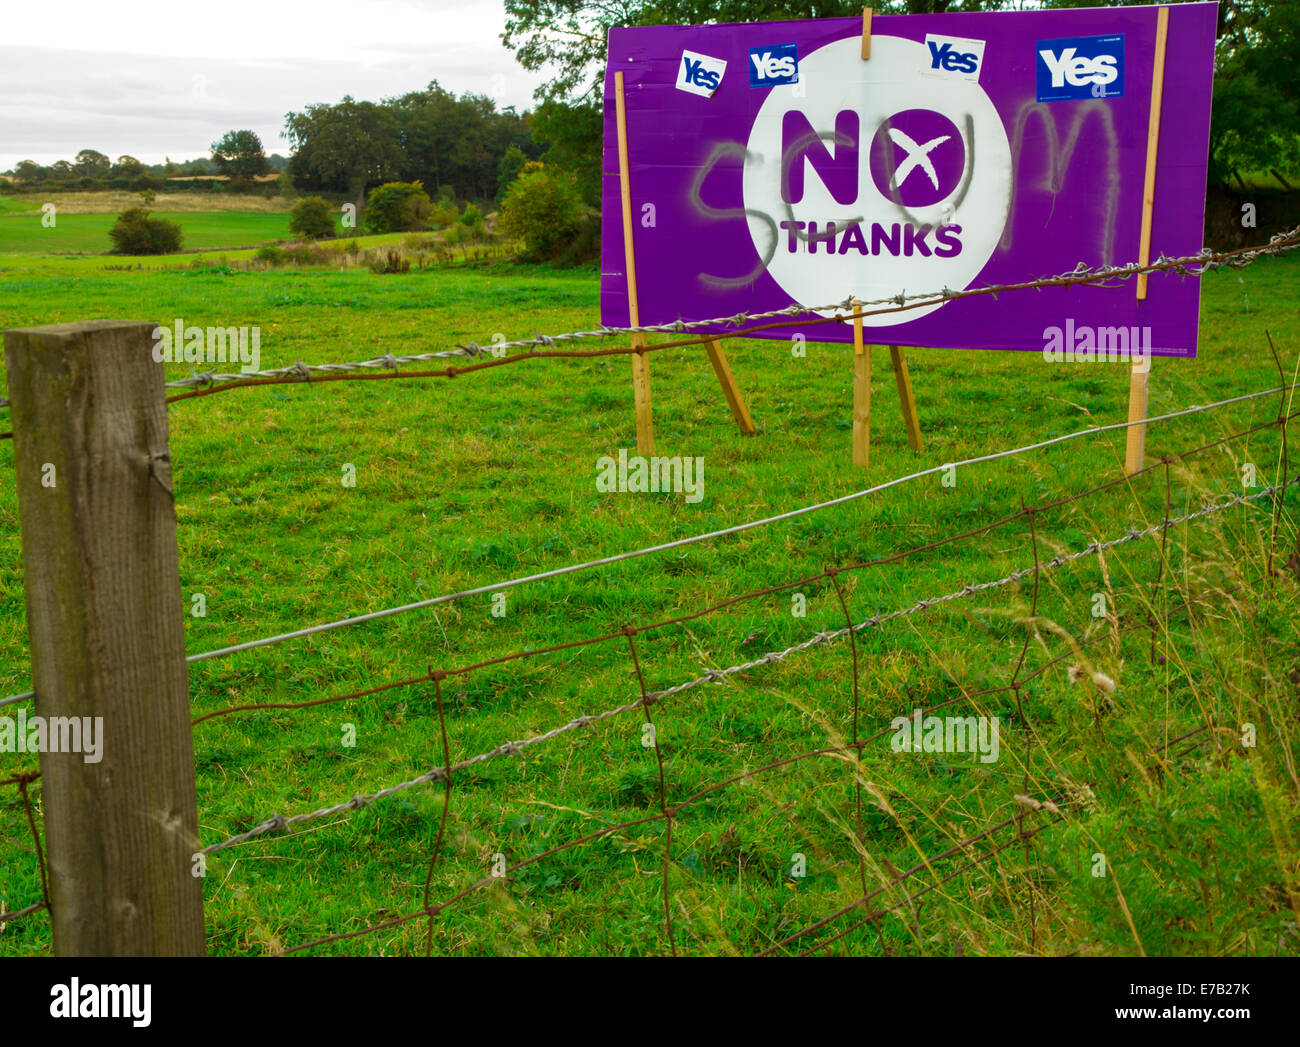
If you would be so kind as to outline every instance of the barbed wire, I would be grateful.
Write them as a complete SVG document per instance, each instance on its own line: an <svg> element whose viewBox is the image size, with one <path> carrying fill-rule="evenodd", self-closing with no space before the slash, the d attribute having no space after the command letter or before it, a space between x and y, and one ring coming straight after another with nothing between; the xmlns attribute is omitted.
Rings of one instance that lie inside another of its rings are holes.
<svg viewBox="0 0 1300 1047"><path fill-rule="evenodd" d="M1003 587L1047 569L1054 569L1166 530L1171 526L1189 522L1275 494L1300 481L1300 476L1247 495L1240 495L1143 529L1131 529L1119 537L1095 542L1071 554L1059 555L1041 565L1021 568L1000 577L916 601L912 605L868 618L850 627L821 631L799 643L722 669L710 669L694 678L595 714L579 716L546 732L524 739L506 741L497 747L451 765L435 767L414 778L368 794L356 794L348 800L289 816L275 814L247 830L202 848L198 853L211 854L290 826L362 808L425 783L443 781L470 768L502 756L514 756L569 733L658 703L708 683L718 683L731 676L778 663L818 646L829 645L846 634L857 633L944 604ZM449 675L431 673L407 683L416 683Z"/></svg>
<svg viewBox="0 0 1300 1047"><path fill-rule="evenodd" d="M1167 537L1172 527L1266 498L1274 497L1274 526L1270 538L1270 565L1272 561L1272 544L1277 543L1277 523L1286 489L1300 481L1300 477L1289 478L1284 449L1281 466L1282 481L1254 492L1202 506L1200 509L1175 517L1170 512L1170 463L1275 425L1285 433L1286 423L1296 416L1285 414L1286 396L1283 396L1277 419L1234 433L1174 456L1166 455L1142 473L1161 467L1165 472L1165 509L1161 522L1145 528L1134 528L1105 541L1096 541L1070 554L1058 554L1048 561L1040 556L1035 520L1043 512L1130 482L1133 477L1121 477L1032 508L1022 504L1020 511L955 535L877 560L828 569L822 574L758 591L757 594L774 592L821 578L830 578L839 594L846 623L842 628L824 629L802 642L726 668L714 669L663 690L649 691L641 673L634 636L672 622L683 622L751 597L756 593L730 599L712 607L650 626L625 626L621 631L556 647L506 656L446 671L430 669L428 675L375 687L360 693L289 705L237 707L195 719L195 724L211 717L254 708L302 708L376 693L424 681L434 682L443 742L443 763L417 778L370 794L355 795L348 802L290 816L276 815L240 834L207 846L199 853L207 855L298 823L369 806L371 803L426 782L441 781L447 787L437 840L426 872L425 907L414 914L342 935L334 935L285 950L291 953L330 942L372 933L421 917L431 920L426 951L432 951L433 917L495 879L489 876L455 895L451 900L437 904L430 902L431 883L446 825L453 776L473 766L501 756L513 756L582 727L592 727L594 724L639 710L652 725L651 708L663 704L669 698L711 682L721 682L765 665L777 664L817 646L831 647L847 635L853 644L854 736L847 744L820 748L794 757L788 757L705 787L683 801L669 803L662 762L659 783L660 810L656 815L605 828L526 859L506 871L511 872L567 849L636 825L662 820L666 827L663 872L664 918L671 950L676 953L675 939L672 931L672 910L668 903L672 821L687 806L733 783L813 756L856 753L859 760L866 745L879 739L885 731L867 738L859 738L856 725L859 661L856 652L855 634L953 601L1011 585L1030 576L1034 580L1033 599L1029 620L1037 619L1038 583L1043 574L1105 551L1158 534L1161 538L1161 567L1154 588L1158 588L1163 576ZM626 636L638 680L641 698L594 715L584 715L541 735L508 742L477 756L451 764L445 719L442 717L441 682L448 677L518 658ZM907 606L854 623L837 578L842 574L898 561L898 559L990 531L1017 519L1028 519L1034 562L998 578L917 600ZM872 912L830 938L820 940L804 952L821 949L1019 842L1024 847L1026 867L1030 861L1028 841L1048 826L1027 833L1024 828L1025 814L1046 811L1062 818L1060 797L1034 799L1027 762L1022 790L1014 799L1022 813L1000 825L1017 824L1013 837L920 891L904 893L903 901ZM1155 624L1151 620L1101 635L1083 645L1076 644L1032 673L1021 676L1031 636L1028 632L1008 685L971 693L963 688L960 695L927 708L927 714L960 701L1006 692L1014 693L1021 721L1037 737L1020 704L1021 687L1089 644ZM917 872L917 867L896 877L881 890L868 891L865 879L862 880L862 897L840 912L764 951L783 947L844 914L865 906L866 901ZM970 838L920 864L928 869L933 862L966 850L971 844ZM27 810L44 879L39 836ZM25 915L48 908L48 902L23 909ZM1033 893L1030 893L1030 925L1033 936ZM860 803L860 793L855 789L855 803ZM975 835L976 840L988 835L987 831ZM858 818L858 839L862 833Z"/></svg>
<svg viewBox="0 0 1300 1047"><path fill-rule="evenodd" d="M589 329L482 344L471 342L424 353L397 355L390 353L362 360L316 364L295 361L293 365L243 372L199 372L164 383L166 388L197 389L168 402L231 388L292 382L358 379L449 377L533 358L583 358L639 354L700 345L719 340L750 336L786 326L790 320L806 317L805 326L846 322L968 298L1022 290L1122 282L1138 275L1162 272L1199 276L1219 268L1242 269L1263 257L1276 256L1300 247L1300 227L1273 236L1268 244L1222 252L1206 248L1195 254L1178 257L1163 256L1145 265L1135 261L1119 265L1095 265L1079 262L1074 269L1057 275L1004 284L978 286L958 291L947 288L919 293L900 293L864 301L851 296L818 306L791 305L783 308L756 312L745 311L713 318L627 326L600 325ZM557 351L553 348L560 343L644 334L679 333L708 329L704 337L650 345L610 349ZM401 372L401 365L445 359L469 359L474 362L487 354L495 359L437 371ZM502 355L515 348L529 351L514 356ZM779 321L751 327L755 320ZM0 397L0 408L8 407L11 401Z"/></svg>
<svg viewBox="0 0 1300 1047"><path fill-rule="evenodd" d="M197 663L407 613L479 595L488 594L725 537L843 505L901 485L956 469L1022 455L1077 439L1186 417L1277 394L1285 394L1300 386L1292 383L1156 416L1091 427L1031 444L922 469L839 497L770 516L662 543L418 601L186 656L187 663ZM34 699L34 689L0 699L0 707ZM1279 416L1278 421L1266 422L1245 432L1258 431L1289 420L1295 415ZM1159 466L1149 465L1127 476L1129 481ZM1236 438L1241 432L1217 442ZM1126 482L1124 477L1114 483Z"/></svg>
<svg viewBox="0 0 1300 1047"><path fill-rule="evenodd" d="M0 780L0 788L14 787L20 796L28 828L30 833L39 876L42 901L16 910L8 910L4 905L0 905L0 929L9 922L29 916L42 911L49 911L50 905L48 874L33 802L28 787L41 778L40 771L29 771Z"/></svg>

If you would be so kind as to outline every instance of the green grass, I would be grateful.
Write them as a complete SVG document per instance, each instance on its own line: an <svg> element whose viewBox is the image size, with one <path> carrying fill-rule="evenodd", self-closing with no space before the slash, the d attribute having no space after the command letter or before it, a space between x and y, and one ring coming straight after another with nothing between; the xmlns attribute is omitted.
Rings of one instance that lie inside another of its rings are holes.
<svg viewBox="0 0 1300 1047"><path fill-rule="evenodd" d="M0 254L74 255L79 254L101 254L111 249L109 233L117 217L111 214L69 214L60 212L55 215L55 225L51 228L43 227L40 214L0 214ZM191 213L159 211L153 215L175 221L182 227L184 249L204 250L255 247L263 241L289 239L289 216L285 214L266 214L231 212Z"/></svg>
<svg viewBox="0 0 1300 1047"><path fill-rule="evenodd" d="M919 706L1006 684L1028 636L1027 674L1064 655L1013 698L1005 691L953 707L1001 717L1000 761L893 753L886 740L863 754L863 851L855 851L852 766L833 755L805 760L711 794L674 818L669 888L677 949L688 953L752 953L851 902L861 889L859 855L870 887L1020 811L1015 794L1073 799L1069 821L1004 851L830 946L832 953L1268 953L1297 951L1296 687L1299 592L1293 575L1263 580L1268 513L1238 508L1170 532L1168 569L1154 589L1160 543L1148 539L1044 576L1035 617L1028 583L946 605L859 635L862 736ZM1047 365L1038 355L915 350L909 357L927 447L909 451L885 354L876 351L871 469L850 465L851 363L843 347L813 345L797 360L785 342L728 343L728 352L760 433L738 434L701 352L675 349L651 357L657 452L705 457L706 498L597 494L595 460L635 444L629 362L544 360L446 379L269 386L181 402L169 409L183 597L204 593L208 616L186 619L187 648L195 652L665 541L859 490L865 483L1126 417L1127 371L1113 366ZM705 603L936 540L1119 475L1122 433L959 471L955 489L931 479L786 524L510 591L502 619L486 596L192 667L195 715L239 704L306 701L699 610ZM0 273L0 313L9 327L100 317L261 326L262 366L407 353L589 326L599 314L596 274L507 267L478 271L108 271L83 259L32 258ZM255 955L417 911L443 803L441 785L411 789L366 808L218 853L203 880L211 951ZM410 779L442 760L432 687L423 684L302 711L268 710L207 721L194 729L202 840L207 844L274 814L294 814ZM658 765L635 712L458 776L431 897L443 900L487 875L497 853L513 864L571 839L658 811ZM439 915L432 940L438 954L668 952L660 889L665 827L650 821L533 864ZM684 693L654 711L671 801L763 764L852 737L851 652L842 643ZM442 687L453 761L635 699L640 693L624 639L455 676ZM1294 381L1300 259L1206 278L1200 358L1154 362L1150 410L1159 413L1279 384L1263 335L1269 329ZM789 645L845 620L833 588L809 586L807 617L795 618L786 592L636 638L650 690ZM855 620L1034 562L1024 520L977 538L842 579ZM1042 559L1162 519L1161 471L1035 519ZM11 483L0 490L0 693L30 687L17 508ZM1243 461L1274 478L1281 444L1265 431L1171 468L1175 514L1240 491ZM1149 461L1276 416L1272 398L1151 428ZM40 891L20 806L0 794L0 898L15 909ZM323 953L410 953L424 948L424 921L318 949ZM7 927L0 955L49 951L48 921L39 916ZM1213 720L1219 744L1160 762L1159 745ZM1076 662L1117 681L1113 696L1066 676ZM937 862L911 889L934 885L956 866ZM1236 743L1243 721L1258 726L1256 749ZM1091 617L1095 592L1107 593L1111 619ZM1145 627L1149 613L1160 619L1154 664ZM794 854L806 856L808 876L789 876ZM1295 540L1292 491L1282 542ZM1106 854L1110 875L1091 876L1096 853ZM2 442L0 473L12 469L12 443ZM3 754L0 776L30 764ZM340 484L345 464L357 467L356 488Z"/></svg>

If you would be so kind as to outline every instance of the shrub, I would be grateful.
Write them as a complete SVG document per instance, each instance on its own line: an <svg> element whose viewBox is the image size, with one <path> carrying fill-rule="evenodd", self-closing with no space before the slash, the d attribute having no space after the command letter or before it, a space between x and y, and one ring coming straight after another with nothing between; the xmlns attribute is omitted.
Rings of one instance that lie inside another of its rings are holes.
<svg viewBox="0 0 1300 1047"><path fill-rule="evenodd" d="M419 180L407 183L393 182L382 185L371 191L368 198L365 219L367 227L372 231L378 233L425 230L433 205Z"/></svg>
<svg viewBox="0 0 1300 1047"><path fill-rule="evenodd" d="M290 219L290 230L297 236L309 239L316 239L333 236L335 230L333 210L329 203L319 196L309 196L301 199L293 208Z"/></svg>
<svg viewBox="0 0 1300 1047"><path fill-rule="evenodd" d="M393 249L388 249L374 259L370 265L371 272L378 274L390 274L405 273L409 271L411 263L400 251Z"/></svg>
<svg viewBox="0 0 1300 1047"><path fill-rule="evenodd" d="M113 253L129 255L152 255L173 253L179 250L182 242L182 231L177 223L165 219L150 217L150 211L143 207L131 207L121 213L109 234L114 244Z"/></svg>
<svg viewBox="0 0 1300 1047"><path fill-rule="evenodd" d="M584 212L584 206L577 182L570 174L533 162L526 165L519 176L506 192L500 209L500 226L506 235L524 241L524 257L536 261L549 259L572 239Z"/></svg>
<svg viewBox="0 0 1300 1047"><path fill-rule="evenodd" d="M255 255L257 259L271 265L278 265L283 261L284 253L278 245L274 244L268 244L260 247Z"/></svg>
<svg viewBox="0 0 1300 1047"><path fill-rule="evenodd" d="M482 213L473 203L467 204L463 212L456 220L467 229L476 229L481 228L484 222Z"/></svg>
<svg viewBox="0 0 1300 1047"><path fill-rule="evenodd" d="M428 219L428 226L433 229L442 229L455 223L458 218L457 209L454 203L441 200L433 204Z"/></svg>
<svg viewBox="0 0 1300 1047"><path fill-rule="evenodd" d="M552 264L557 268L564 269L597 263L600 259L601 243L601 223L599 214L593 211L584 215L578 222L568 240L551 255Z"/></svg>

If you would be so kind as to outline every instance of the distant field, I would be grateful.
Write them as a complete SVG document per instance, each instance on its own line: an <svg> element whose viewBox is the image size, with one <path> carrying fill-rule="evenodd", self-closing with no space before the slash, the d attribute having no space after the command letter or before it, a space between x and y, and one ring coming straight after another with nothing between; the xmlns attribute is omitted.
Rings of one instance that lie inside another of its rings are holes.
<svg viewBox="0 0 1300 1047"><path fill-rule="evenodd" d="M42 227L40 215L0 215L0 253L15 253L55 255L101 254L113 247L108 234L115 220L114 214L82 214L57 212L53 228ZM289 238L289 216L285 214L232 212L201 213L165 211L159 208L154 215L175 220L183 227L183 248L200 250L228 248L254 247L267 241Z"/></svg>
<svg viewBox="0 0 1300 1047"><path fill-rule="evenodd" d="M0 214L40 214L42 204L53 202L61 213L80 214L115 214L127 208L141 205L140 193L113 190L109 191L54 193L43 196L38 193L0 194ZM296 201L281 196L267 197L257 194L233 194L199 191L157 193L153 208L161 213L230 211L260 213L289 213Z"/></svg>

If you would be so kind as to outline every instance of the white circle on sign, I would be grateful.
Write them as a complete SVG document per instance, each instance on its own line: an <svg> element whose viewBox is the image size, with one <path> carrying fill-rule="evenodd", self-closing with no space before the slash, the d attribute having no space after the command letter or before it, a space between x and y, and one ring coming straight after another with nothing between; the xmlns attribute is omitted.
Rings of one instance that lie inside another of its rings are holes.
<svg viewBox="0 0 1300 1047"><path fill-rule="evenodd" d="M977 81L932 73L929 49L922 43L876 34L869 62L860 58L860 40L854 37L831 43L799 59L800 93L773 89L760 108L749 135L742 184L750 236L761 258L772 250L770 218L777 224L777 243L767 270L780 287L800 305L813 306L852 296L864 300L969 287L996 249L1009 214L1012 170L1009 140L997 110ZM886 327L917 319L944 306L940 304L863 319L867 327ZM832 241L825 238L831 222L837 227Z"/></svg>

